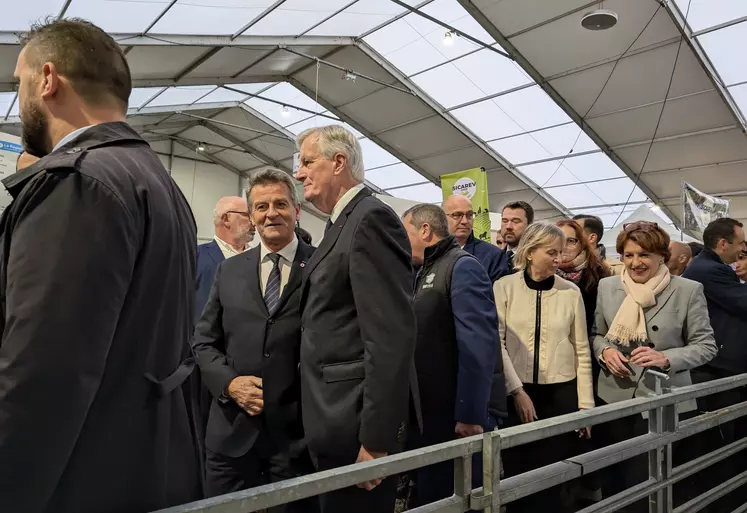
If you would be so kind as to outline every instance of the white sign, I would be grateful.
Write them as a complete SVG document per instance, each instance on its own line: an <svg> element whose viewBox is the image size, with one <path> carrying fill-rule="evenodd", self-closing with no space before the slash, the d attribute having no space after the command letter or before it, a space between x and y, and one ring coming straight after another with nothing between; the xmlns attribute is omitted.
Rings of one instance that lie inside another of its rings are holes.
<svg viewBox="0 0 747 513"><path fill-rule="evenodd" d="M21 145L17 142L0 139L0 180L3 180L15 173L17 160L20 154L23 150ZM11 203L12 198L2 185L0 185L0 213ZM2 135L2 137L10 138L11 136Z"/></svg>
<svg viewBox="0 0 747 513"><path fill-rule="evenodd" d="M683 182L682 193L683 215L683 231L687 234L702 240L703 232L709 223L719 218L728 217L730 210L730 204L729 200L719 198L703 193L687 183Z"/></svg>
<svg viewBox="0 0 747 513"><path fill-rule="evenodd" d="M453 194L457 194L465 196L470 199L475 195L477 187L475 181L468 177L464 177L457 180L454 184L452 188Z"/></svg>

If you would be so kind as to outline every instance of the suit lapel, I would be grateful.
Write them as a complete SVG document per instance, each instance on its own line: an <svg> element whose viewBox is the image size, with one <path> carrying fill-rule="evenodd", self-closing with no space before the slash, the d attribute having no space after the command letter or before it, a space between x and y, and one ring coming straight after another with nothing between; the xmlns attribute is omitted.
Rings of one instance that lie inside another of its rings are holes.
<svg viewBox="0 0 747 513"><path fill-rule="evenodd" d="M261 291L260 276L260 246L257 246L246 252L240 257L247 259L247 272L243 273L246 281L246 286L244 289L256 304L257 308L266 316L270 316Z"/></svg>
<svg viewBox="0 0 747 513"><path fill-rule="evenodd" d="M656 304L645 311L646 322L649 323L667 303L673 294L674 288L670 280L670 283L659 295L656 299Z"/></svg>
<svg viewBox="0 0 747 513"><path fill-rule="evenodd" d="M338 217L335 222L326 233L320 245L313 254L305 267L302 280L301 301L302 309L306 297L308 286L308 278L314 270L330 251L334 246L350 214L361 200L366 197L371 196L370 189L364 188L352 199Z"/></svg>
<svg viewBox="0 0 747 513"><path fill-rule="evenodd" d="M282 310L290 297L301 285L303 272L309 258L313 252L310 246L299 240L294 260L292 263L288 282L284 288L276 310L278 312Z"/></svg>
<svg viewBox="0 0 747 513"><path fill-rule="evenodd" d="M225 258L216 241L214 239L209 245L207 249L210 256L215 262L217 264L225 260Z"/></svg>

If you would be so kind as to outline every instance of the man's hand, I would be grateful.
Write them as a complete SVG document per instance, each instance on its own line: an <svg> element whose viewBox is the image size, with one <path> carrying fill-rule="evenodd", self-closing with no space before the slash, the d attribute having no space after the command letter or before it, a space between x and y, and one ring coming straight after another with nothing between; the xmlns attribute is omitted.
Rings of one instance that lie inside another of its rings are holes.
<svg viewBox="0 0 747 513"><path fill-rule="evenodd" d="M251 416L259 415L263 410L263 398L262 379L254 376L239 376L230 381L227 390L227 395Z"/></svg>
<svg viewBox="0 0 747 513"><path fill-rule="evenodd" d="M627 377L631 376L631 373L626 365L629 361L620 351L612 347L606 347L602 353L602 358L606 366L613 375L620 377Z"/></svg>
<svg viewBox="0 0 747 513"><path fill-rule="evenodd" d="M658 367L664 370L668 370L670 366L670 362L665 354L647 346L642 346L632 350L631 355L630 362L641 367Z"/></svg>
<svg viewBox="0 0 747 513"><path fill-rule="evenodd" d="M361 446L359 452L356 463L359 463L376 459L386 456L388 454L385 452L378 452L368 451L365 447ZM363 488L369 491L372 490L382 482L382 479L375 479L375 480L364 482L357 485L359 488Z"/></svg>
<svg viewBox="0 0 747 513"><path fill-rule="evenodd" d="M457 422L455 427L455 431L456 435L460 438L467 437L484 433L483 427L479 425L468 424Z"/></svg>

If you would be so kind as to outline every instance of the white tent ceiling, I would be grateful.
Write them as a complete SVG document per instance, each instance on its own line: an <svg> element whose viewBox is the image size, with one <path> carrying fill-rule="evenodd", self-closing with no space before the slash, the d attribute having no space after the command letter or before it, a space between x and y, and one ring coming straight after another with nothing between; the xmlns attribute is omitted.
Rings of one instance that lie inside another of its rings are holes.
<svg viewBox="0 0 747 513"><path fill-rule="evenodd" d="M579 0L407 0L217 0L209 4L192 0L37 0L21 3L0 20L0 92L0 130L17 130L18 123L12 73L18 52L17 33L28 28L29 22L48 15L83 16L113 34L125 49L134 76L129 119L150 141L169 141L194 155L198 146L206 148L197 158L213 160L242 175L266 163L292 169L293 136L309 126L343 121L361 137L369 183L391 195L416 201L439 202L438 179L442 174L481 165L488 171L491 209L498 211L508 200L530 200L542 219L583 211L600 215L608 227L642 204L658 203L676 223L679 185L683 177L705 192L731 194L734 215L747 219L747 147L737 101L747 101L744 66L737 65L737 47L731 45L729 56L712 56L722 31L738 31L747 43L747 22L712 31L709 27L747 15L744 0L696 0L678 0L679 8L691 1L687 27L676 5L648 0L605 0L605 7L618 11L621 20L612 31L593 33L581 28L579 19L593 4ZM444 45L445 31L452 31L451 46ZM672 85L668 85L676 55L677 63ZM725 88L711 61L731 87ZM733 10L710 8L715 2ZM712 57L708 61L699 41ZM643 160L646 167L637 182Z"/></svg>

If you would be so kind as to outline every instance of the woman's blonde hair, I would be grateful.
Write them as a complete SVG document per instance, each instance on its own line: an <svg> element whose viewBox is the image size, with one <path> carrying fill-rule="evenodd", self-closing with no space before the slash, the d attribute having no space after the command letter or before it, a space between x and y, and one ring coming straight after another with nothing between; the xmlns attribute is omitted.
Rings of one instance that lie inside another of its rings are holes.
<svg viewBox="0 0 747 513"><path fill-rule="evenodd" d="M527 227L521 238L519 245L515 253L513 262L516 269L522 270L526 268L528 264L528 256L535 250L539 248L551 245L555 240L559 238L564 242L564 234L560 228L552 224L541 222L536 222Z"/></svg>

